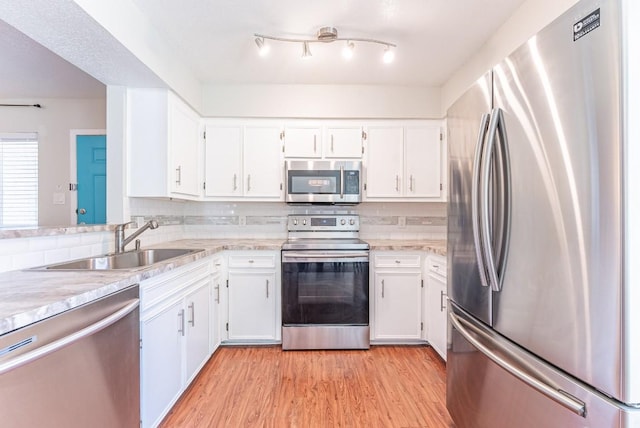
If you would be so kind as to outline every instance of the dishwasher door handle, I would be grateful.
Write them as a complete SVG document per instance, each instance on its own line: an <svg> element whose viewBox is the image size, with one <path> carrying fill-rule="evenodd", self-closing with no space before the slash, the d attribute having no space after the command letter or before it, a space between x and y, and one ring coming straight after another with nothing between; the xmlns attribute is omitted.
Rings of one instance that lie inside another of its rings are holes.
<svg viewBox="0 0 640 428"><path fill-rule="evenodd" d="M52 353L58 350L93 334L115 323L129 314L139 306L139 299L133 299L130 303L108 316L84 328L43 346L12 359L0 365L0 375Z"/></svg>

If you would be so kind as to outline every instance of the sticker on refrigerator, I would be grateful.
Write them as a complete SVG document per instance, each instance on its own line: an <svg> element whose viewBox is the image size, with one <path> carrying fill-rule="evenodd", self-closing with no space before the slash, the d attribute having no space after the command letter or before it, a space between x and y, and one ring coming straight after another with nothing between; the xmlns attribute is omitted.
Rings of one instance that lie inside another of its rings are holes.
<svg viewBox="0 0 640 428"><path fill-rule="evenodd" d="M599 8L573 25L573 38L574 42L588 34L600 26L600 10Z"/></svg>

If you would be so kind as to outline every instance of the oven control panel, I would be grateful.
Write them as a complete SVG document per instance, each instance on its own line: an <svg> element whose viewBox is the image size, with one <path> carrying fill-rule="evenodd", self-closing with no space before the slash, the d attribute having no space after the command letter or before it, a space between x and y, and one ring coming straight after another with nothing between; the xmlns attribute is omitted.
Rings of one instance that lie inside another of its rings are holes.
<svg viewBox="0 0 640 428"><path fill-rule="evenodd" d="M359 215L335 215L288 215L288 231L359 231Z"/></svg>

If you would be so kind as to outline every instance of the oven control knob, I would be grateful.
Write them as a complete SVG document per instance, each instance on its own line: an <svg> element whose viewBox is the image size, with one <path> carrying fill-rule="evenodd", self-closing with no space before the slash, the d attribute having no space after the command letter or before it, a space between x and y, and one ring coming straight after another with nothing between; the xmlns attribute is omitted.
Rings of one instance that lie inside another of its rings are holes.
<svg viewBox="0 0 640 428"><path fill-rule="evenodd" d="M354 225L355 224L355 220L354 219L350 219L349 222L350 225Z"/></svg>
<svg viewBox="0 0 640 428"><path fill-rule="evenodd" d="M306 219L303 219L302 222L303 225L306 225Z"/></svg>
<svg viewBox="0 0 640 428"><path fill-rule="evenodd" d="M341 218L341 222L340 220L341 225L345 225L346 224L346 220L343 218L342 220Z"/></svg>
<svg viewBox="0 0 640 428"><path fill-rule="evenodd" d="M298 224L298 220L297 219L293 219L293 224L296 225Z"/></svg>

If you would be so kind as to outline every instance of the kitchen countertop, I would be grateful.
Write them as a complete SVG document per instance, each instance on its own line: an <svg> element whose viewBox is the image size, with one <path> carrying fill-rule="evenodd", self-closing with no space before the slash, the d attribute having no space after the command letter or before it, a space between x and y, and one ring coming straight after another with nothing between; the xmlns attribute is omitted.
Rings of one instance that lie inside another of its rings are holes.
<svg viewBox="0 0 640 428"><path fill-rule="evenodd" d="M411 240L407 239L401 240L387 240L363 239L370 244L370 250L391 251L429 251L442 256L446 256L446 240Z"/></svg>
<svg viewBox="0 0 640 428"><path fill-rule="evenodd" d="M4 334L121 290L144 280L221 251L230 250L280 250L285 239L191 239L168 242L147 248L176 248L203 249L204 251L175 258L136 269L100 271L51 271L23 270L0 273L0 335ZM408 250L431 251L445 256L446 246L445 241L429 240L367 240L372 250Z"/></svg>

